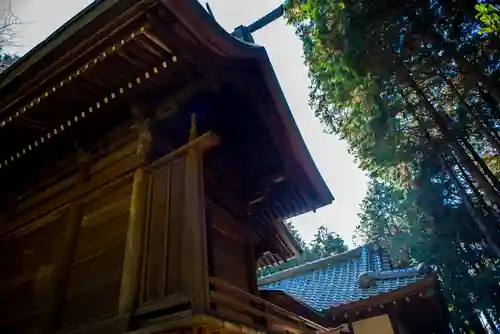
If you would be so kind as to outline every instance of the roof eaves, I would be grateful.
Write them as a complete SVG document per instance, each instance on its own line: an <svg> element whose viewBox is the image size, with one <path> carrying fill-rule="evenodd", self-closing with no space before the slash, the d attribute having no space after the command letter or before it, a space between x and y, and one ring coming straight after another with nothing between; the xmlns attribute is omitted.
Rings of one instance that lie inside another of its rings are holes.
<svg viewBox="0 0 500 334"><path fill-rule="evenodd" d="M72 35L82 28L90 23L98 16L109 9L117 2L121 0L95 0L78 13L46 38L0 74L0 90L12 81L15 77L23 72L34 63L41 59L46 54L68 39ZM87 14L94 12L95 15L89 16Z"/></svg>
<svg viewBox="0 0 500 334"><path fill-rule="evenodd" d="M208 47L214 49L215 52L219 52L223 49L235 56L246 58L253 58L259 61L260 66L269 87L272 96L278 108L279 113L285 124L287 134L289 138L294 151L301 162L308 177L319 197L318 202L312 210L315 210L332 202L334 198L316 166L294 119L293 115L287 102L265 48L259 45L246 42L232 35L222 28L197 0L180 1L176 2L165 0L160 0L183 22L187 28L198 33L200 41L204 43ZM208 29L201 29L199 23L202 22ZM192 20L186 16L196 17Z"/></svg>
<svg viewBox="0 0 500 334"><path fill-rule="evenodd" d="M338 313L350 309L356 308L362 306L367 307L374 303L374 305L378 305L393 301L403 296L435 287L435 277L424 276L409 284L404 285L390 291L379 292L378 294L368 296L365 298L361 298L357 300L353 300L331 306L320 311L325 315Z"/></svg>

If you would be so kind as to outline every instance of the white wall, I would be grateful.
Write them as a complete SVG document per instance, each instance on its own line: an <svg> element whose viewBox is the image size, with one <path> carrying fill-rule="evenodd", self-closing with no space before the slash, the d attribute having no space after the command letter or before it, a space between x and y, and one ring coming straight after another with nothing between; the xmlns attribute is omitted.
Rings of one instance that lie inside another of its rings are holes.
<svg viewBox="0 0 500 334"><path fill-rule="evenodd" d="M381 316L374 317L354 322L353 324L354 334L394 334L394 332L388 315L383 315Z"/></svg>

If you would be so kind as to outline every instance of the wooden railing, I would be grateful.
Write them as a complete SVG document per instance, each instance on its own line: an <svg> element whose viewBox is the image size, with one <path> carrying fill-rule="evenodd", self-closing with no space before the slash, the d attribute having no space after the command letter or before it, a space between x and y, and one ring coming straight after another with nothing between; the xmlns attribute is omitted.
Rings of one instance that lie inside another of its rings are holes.
<svg viewBox="0 0 500 334"><path fill-rule="evenodd" d="M307 333L314 333L328 331L325 327L297 315L258 297L233 286L217 278L210 277L210 300L213 311L216 315L237 318L238 321L250 326L259 327L276 332ZM228 314L225 310L231 310L232 316Z"/></svg>

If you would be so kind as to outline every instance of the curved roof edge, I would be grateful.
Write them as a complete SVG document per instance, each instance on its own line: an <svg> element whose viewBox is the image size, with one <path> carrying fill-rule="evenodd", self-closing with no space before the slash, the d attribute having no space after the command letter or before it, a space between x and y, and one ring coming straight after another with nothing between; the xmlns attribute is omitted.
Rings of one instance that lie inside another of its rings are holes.
<svg viewBox="0 0 500 334"><path fill-rule="evenodd" d="M305 172L319 197L319 202L314 204L315 209L331 203L334 198L317 168L307 148L287 103L267 53L264 47L242 41L234 37L221 27L197 0L141 0L134 3L133 7L146 4L150 4L157 1L161 3L172 11L183 24L204 46L218 54L222 54L226 56L251 59L258 61L263 74L282 121L286 129L286 137L290 142L294 153L298 160L303 166ZM46 55L58 47L79 30L93 22L96 18L107 12L120 3L127 0L96 0L85 8L21 58L0 75L0 91L35 63L39 61Z"/></svg>
<svg viewBox="0 0 500 334"><path fill-rule="evenodd" d="M57 29L41 42L34 47L8 68L0 74L0 90L7 85L18 75L19 75L34 63L39 60L83 27L92 22L95 18L108 10L121 0L95 0ZM93 17L85 17L90 13L95 11Z"/></svg>
<svg viewBox="0 0 500 334"><path fill-rule="evenodd" d="M287 130L287 136L298 159L302 163L307 175L320 197L321 203L318 203L316 209L325 205L329 204L334 200L333 196L319 172L308 150L282 90L275 72L268 55L265 47L243 41L233 36L218 24L215 20L203 7L197 0L185 0L181 1L169 0L161 0L183 23L205 46L217 52L223 51L228 55L235 57L256 59L258 61L261 69L277 107L280 117L284 123Z"/></svg>

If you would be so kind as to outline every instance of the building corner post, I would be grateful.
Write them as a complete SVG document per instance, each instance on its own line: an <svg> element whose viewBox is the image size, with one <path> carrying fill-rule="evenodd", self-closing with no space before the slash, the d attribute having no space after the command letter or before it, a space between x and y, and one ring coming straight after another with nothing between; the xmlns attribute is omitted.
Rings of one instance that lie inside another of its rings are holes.
<svg viewBox="0 0 500 334"><path fill-rule="evenodd" d="M138 127L139 130L136 155L141 162L141 166L136 169L134 173L130 203L130 207L123 264L120 294L118 306L118 312L120 316L126 315L132 312L138 307L139 299L141 275L144 233L147 222L147 209L149 194L149 189L150 177L144 166L149 162L152 140L147 120Z"/></svg>

